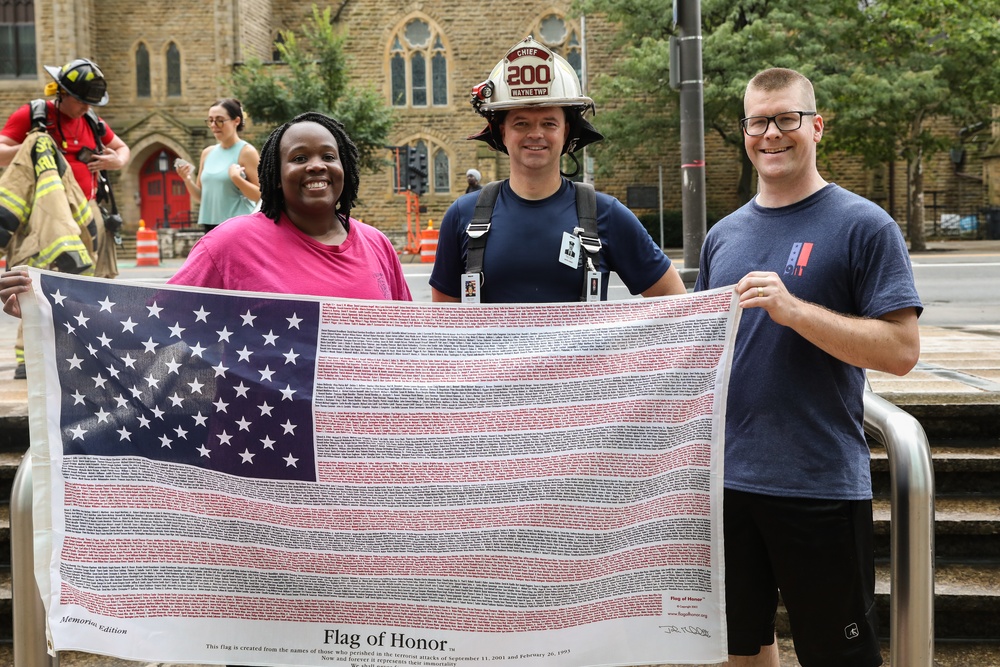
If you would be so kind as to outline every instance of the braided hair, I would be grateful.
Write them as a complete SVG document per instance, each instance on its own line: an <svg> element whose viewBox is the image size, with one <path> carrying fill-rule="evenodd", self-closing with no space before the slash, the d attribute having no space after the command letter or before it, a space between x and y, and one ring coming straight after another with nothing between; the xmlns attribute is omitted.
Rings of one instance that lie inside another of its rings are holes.
<svg viewBox="0 0 1000 667"><path fill-rule="evenodd" d="M337 143L340 161L344 172L344 185L340 197L337 202L337 209L346 227L350 216L351 209L357 198L360 182L358 162L359 154L357 147L349 137L341 123L333 118L319 112L305 112L275 129L269 136L262 147L258 171L261 195L261 211L269 218L277 222L285 208L285 203L281 180L281 167L280 144L285 131L292 125L303 122L313 122L322 126L332 134Z"/></svg>

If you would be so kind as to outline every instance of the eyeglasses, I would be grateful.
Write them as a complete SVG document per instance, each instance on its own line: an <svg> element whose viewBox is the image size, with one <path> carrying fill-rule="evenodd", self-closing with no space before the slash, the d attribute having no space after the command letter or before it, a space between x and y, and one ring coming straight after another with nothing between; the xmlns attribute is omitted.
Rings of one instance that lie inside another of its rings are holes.
<svg viewBox="0 0 1000 667"><path fill-rule="evenodd" d="M224 123L234 119L226 118L209 118L205 120L206 125L210 127L216 125L220 126L224 125Z"/></svg>
<svg viewBox="0 0 1000 667"><path fill-rule="evenodd" d="M745 133L749 136L760 136L765 134L772 120L779 132L789 132L797 130L802 126L802 116L814 115L818 112L806 111L789 111L771 116L753 116L742 118L740 123Z"/></svg>

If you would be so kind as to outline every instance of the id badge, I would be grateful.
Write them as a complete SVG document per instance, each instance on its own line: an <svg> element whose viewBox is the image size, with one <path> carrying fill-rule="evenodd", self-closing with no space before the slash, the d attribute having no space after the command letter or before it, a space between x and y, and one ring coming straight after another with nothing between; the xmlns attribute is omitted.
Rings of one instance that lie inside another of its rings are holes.
<svg viewBox="0 0 1000 667"><path fill-rule="evenodd" d="M596 302L601 300L601 288L602 274L597 271L587 271L587 282L588 286L587 291L587 302Z"/></svg>
<svg viewBox="0 0 1000 667"><path fill-rule="evenodd" d="M462 303L480 303L481 275L478 273L466 273L461 276L462 286Z"/></svg>
<svg viewBox="0 0 1000 667"><path fill-rule="evenodd" d="M574 269L580 267L581 253L581 242L577 235L566 232L564 232L559 253L559 262L564 264Z"/></svg>

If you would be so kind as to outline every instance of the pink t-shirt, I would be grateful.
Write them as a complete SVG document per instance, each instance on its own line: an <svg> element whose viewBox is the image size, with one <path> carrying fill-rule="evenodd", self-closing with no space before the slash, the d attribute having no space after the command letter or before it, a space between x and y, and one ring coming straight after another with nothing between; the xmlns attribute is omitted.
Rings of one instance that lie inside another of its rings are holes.
<svg viewBox="0 0 1000 667"><path fill-rule="evenodd" d="M382 232L367 224L351 219L347 239L338 246L326 245L303 233L283 214L277 223L259 212L232 218L211 231L196 243L182 267L168 282L174 284L247 291L377 300L412 300L396 251Z"/></svg>

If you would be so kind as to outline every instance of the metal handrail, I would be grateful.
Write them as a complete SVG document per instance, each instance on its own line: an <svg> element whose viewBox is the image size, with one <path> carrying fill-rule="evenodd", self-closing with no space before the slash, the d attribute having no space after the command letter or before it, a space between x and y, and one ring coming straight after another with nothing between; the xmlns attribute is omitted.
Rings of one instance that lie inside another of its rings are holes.
<svg viewBox="0 0 1000 667"><path fill-rule="evenodd" d="M864 431L885 446L888 456L891 485L891 562L890 585L890 664L911 667L932 667L934 650L934 478L929 446L924 430L914 417L872 392L864 391Z"/></svg>
<svg viewBox="0 0 1000 667"><path fill-rule="evenodd" d="M911 667L933 667L934 641L934 581L934 492L933 469L928 442L923 429L914 417L867 389L864 394L864 427L867 434L880 442L887 449L891 482L890 660L890 664ZM59 667L58 657L48 656L46 649L44 611L33 573L32 482L30 455L26 453L15 477L10 506L14 633L14 667Z"/></svg>
<svg viewBox="0 0 1000 667"><path fill-rule="evenodd" d="M29 451L23 457L13 483L10 505L11 560L14 667L59 667L59 658L48 655L45 631L45 612L34 575L32 500L33 491L31 458Z"/></svg>

